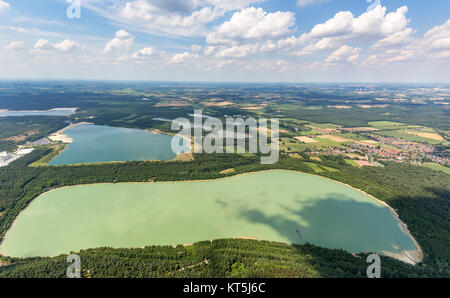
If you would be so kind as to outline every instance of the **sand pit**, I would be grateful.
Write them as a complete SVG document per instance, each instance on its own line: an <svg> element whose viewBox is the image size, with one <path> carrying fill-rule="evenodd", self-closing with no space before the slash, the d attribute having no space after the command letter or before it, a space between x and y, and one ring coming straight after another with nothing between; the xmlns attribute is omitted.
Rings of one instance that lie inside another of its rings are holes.
<svg viewBox="0 0 450 298"><path fill-rule="evenodd" d="M71 143L72 143L73 139L64 134L60 133L55 133L47 137L53 142Z"/></svg>

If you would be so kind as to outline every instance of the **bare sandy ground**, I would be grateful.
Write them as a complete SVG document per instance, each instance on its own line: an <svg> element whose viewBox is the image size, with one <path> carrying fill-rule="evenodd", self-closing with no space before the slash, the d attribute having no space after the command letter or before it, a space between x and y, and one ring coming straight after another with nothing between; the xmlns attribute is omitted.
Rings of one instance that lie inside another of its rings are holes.
<svg viewBox="0 0 450 298"><path fill-rule="evenodd" d="M84 122L80 122L78 123L74 123L54 133L47 137L53 142L72 143L73 141L73 139L64 134L65 131L71 128L72 128L83 125L93 124L94 123Z"/></svg>

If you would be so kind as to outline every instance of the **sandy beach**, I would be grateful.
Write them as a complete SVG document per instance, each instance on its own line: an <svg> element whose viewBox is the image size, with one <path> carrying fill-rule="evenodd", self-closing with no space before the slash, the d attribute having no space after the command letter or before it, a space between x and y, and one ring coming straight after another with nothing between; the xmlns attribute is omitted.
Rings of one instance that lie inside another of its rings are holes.
<svg viewBox="0 0 450 298"><path fill-rule="evenodd" d="M89 125L94 123L84 122L80 122L78 123L74 123L54 133L47 137L52 141L55 142L59 142L66 143L68 144L73 142L73 139L64 134L65 131L72 128L83 125Z"/></svg>

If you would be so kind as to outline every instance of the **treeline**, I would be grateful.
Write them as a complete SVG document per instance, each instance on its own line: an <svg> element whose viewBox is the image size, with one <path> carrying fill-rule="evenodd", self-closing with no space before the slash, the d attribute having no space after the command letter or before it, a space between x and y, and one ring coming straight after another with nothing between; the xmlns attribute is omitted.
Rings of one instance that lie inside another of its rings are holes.
<svg viewBox="0 0 450 298"><path fill-rule="evenodd" d="M90 278L234 278L343 278L367 278L366 271L368 266L366 254L353 255L342 250L325 249L308 244L304 245L291 245L280 243L239 239L226 239L220 240L200 242L190 246L181 246L173 247L169 246L149 247L138 249L120 249L104 248L84 250L78 253L81 259L81 277ZM6 258L0 260L8 265L0 267L0 278L66 278L67 262L67 254L53 258L31 258L26 260ZM437 273L428 268L417 267L386 257L381 257L381 276L386 278L409 277L438 277Z"/></svg>

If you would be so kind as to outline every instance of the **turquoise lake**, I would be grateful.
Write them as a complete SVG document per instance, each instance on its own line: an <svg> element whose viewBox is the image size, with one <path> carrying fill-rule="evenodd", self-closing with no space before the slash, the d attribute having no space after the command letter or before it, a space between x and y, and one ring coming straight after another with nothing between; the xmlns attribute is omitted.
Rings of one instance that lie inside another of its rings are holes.
<svg viewBox="0 0 450 298"><path fill-rule="evenodd" d="M58 165L81 164L110 162L154 160L170 160L178 157L171 149L172 136L160 134L154 134L144 130L103 126L88 124L70 128L63 133L74 140L59 156L58 156L49 163L49 165Z"/></svg>
<svg viewBox="0 0 450 298"><path fill-rule="evenodd" d="M50 256L97 247L139 247L149 245L174 245L221 238L246 237L290 243L309 242L323 247L344 249L350 252L376 252L382 254L401 254L403 249L409 251L415 250L414 243L403 230L388 208L361 192L327 179L297 172L275 170L209 181L101 184L65 187L43 194L32 202L18 217L0 247L0 252L5 255L22 257L35 256Z"/></svg>

